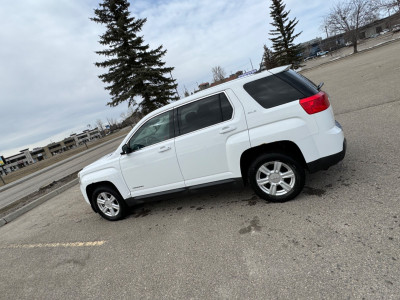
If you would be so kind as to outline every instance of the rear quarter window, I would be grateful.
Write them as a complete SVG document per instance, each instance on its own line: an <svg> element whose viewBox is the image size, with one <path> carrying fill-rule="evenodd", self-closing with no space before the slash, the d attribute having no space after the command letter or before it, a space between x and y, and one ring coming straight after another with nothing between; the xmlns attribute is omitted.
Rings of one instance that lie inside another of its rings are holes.
<svg viewBox="0 0 400 300"><path fill-rule="evenodd" d="M313 95L319 92L312 85L312 84L295 72L290 70L275 75L271 75L245 84L244 88L249 95L264 108L270 108L281 105Z"/></svg>
<svg viewBox="0 0 400 300"><path fill-rule="evenodd" d="M308 97L314 95L319 92L317 88L316 84L306 77L292 70L287 70L289 71L282 72L275 75L292 86L300 91L306 97Z"/></svg>

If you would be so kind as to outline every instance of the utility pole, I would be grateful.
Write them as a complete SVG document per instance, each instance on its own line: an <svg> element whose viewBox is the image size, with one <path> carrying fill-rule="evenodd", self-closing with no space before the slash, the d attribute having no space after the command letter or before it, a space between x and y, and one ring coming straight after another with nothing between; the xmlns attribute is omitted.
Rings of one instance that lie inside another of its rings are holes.
<svg viewBox="0 0 400 300"><path fill-rule="evenodd" d="M251 59L249 58L252 69L253 70L254 69Z"/></svg>

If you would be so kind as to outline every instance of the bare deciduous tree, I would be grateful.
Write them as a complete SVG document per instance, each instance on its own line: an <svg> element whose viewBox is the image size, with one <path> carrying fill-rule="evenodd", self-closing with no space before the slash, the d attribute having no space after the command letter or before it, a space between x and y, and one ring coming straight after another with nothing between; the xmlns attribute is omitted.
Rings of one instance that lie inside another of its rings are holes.
<svg viewBox="0 0 400 300"><path fill-rule="evenodd" d="M324 27L332 33L346 33L350 38L353 44L354 53L358 53L357 46L357 41L359 32L359 28L377 19L378 15L377 7L375 2L371 0L346 0L337 3L332 7L328 15L324 19Z"/></svg>
<svg viewBox="0 0 400 300"><path fill-rule="evenodd" d="M385 13L390 15L392 13L400 12L400 0L374 0L374 3L375 1L377 7Z"/></svg>
<svg viewBox="0 0 400 300"><path fill-rule="evenodd" d="M127 114L129 121L131 127L133 128L133 125L137 124L141 119L144 116L138 111L136 111L130 107L128 110Z"/></svg>
<svg viewBox="0 0 400 300"><path fill-rule="evenodd" d="M107 121L110 127L110 131L112 132L117 129L117 120L113 118L107 118Z"/></svg>
<svg viewBox="0 0 400 300"><path fill-rule="evenodd" d="M103 134L104 136L104 132L103 121L102 123L101 119L97 119L95 124L100 132L102 136Z"/></svg>
<svg viewBox="0 0 400 300"><path fill-rule="evenodd" d="M213 80L215 82L219 81L224 79L226 74L223 68L219 66L217 66L212 68Z"/></svg>

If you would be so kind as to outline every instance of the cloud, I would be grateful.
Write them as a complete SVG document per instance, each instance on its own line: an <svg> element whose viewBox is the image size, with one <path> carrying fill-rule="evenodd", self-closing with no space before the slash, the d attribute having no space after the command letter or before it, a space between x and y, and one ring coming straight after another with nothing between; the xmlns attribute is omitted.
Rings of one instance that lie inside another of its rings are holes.
<svg viewBox="0 0 400 300"><path fill-rule="evenodd" d="M0 38L5 46L0 48L0 76L2 140L0 146L1 153L10 148L22 147L43 139L81 124L94 123L96 119L89 119L92 117L104 119L110 115L114 118L127 109L124 105L117 109L107 108L106 103L109 97L97 75L102 72L93 65L98 58L94 52L99 46L97 40L102 28L90 21L89 17L93 11L93 7L86 6L79 1L47 1L39 0L19 2L12 1L2 4L0 15L3 25L0 31Z"/></svg>
<svg viewBox="0 0 400 300"><path fill-rule="evenodd" d="M103 27L89 20L93 15L93 9L99 6L97 1L63 0L27 0L25 1L2 1L0 15L2 22L0 37L2 44L0 48L0 94L2 139L0 145L0 154L8 153L46 139L62 132L68 132L75 127L85 129L88 123L94 124L96 119L119 118L121 112L127 112L127 105L121 105L116 108L106 107L109 96L98 76L105 71L95 67L94 62L104 60L93 52L102 48L98 43L99 35L105 31ZM176 67L172 73L179 85L178 90L182 95L184 86L193 91L199 83L211 80L211 68L218 65L222 66L227 73L258 68L261 58L264 44L269 44L268 33L271 28L269 16L269 1L244 0L240 1L221 0L217 1L206 0L200 1L178 0L160 1L139 0L131 2L132 17L147 18L142 33L145 41L153 48L163 45L167 52L164 58L168 66ZM316 37L321 22L319 18L327 8L324 1L302 1L300 6L297 1L287 0L287 9L291 9L291 18L295 17L299 19L298 30L303 32L298 42Z"/></svg>

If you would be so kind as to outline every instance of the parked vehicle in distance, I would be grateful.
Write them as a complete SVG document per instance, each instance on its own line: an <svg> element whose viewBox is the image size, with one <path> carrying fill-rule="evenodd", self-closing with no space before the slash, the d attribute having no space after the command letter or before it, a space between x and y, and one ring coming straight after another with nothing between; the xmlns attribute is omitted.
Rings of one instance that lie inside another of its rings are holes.
<svg viewBox="0 0 400 300"><path fill-rule="evenodd" d="M329 51L321 51L317 53L317 56L321 56L325 55L329 53Z"/></svg>
<svg viewBox="0 0 400 300"><path fill-rule="evenodd" d="M350 42L346 42L345 45L346 46L348 47L349 46L353 45L353 43L349 41Z"/></svg>
<svg viewBox="0 0 400 300"><path fill-rule="evenodd" d="M78 175L82 194L86 202L105 219L113 221L121 219L127 214L128 206L156 199L162 195L190 191L218 184L238 181L250 185L259 197L272 202L285 202L297 196L303 189L306 173L326 169L342 160L347 149L341 125L335 120L327 94L306 78L284 66L227 82L199 92L193 95L165 106L145 116L131 131L115 151L83 169Z"/></svg>
<svg viewBox="0 0 400 300"><path fill-rule="evenodd" d="M379 35L383 35L391 31L389 29L385 29L379 33L381 34Z"/></svg>
<svg viewBox="0 0 400 300"><path fill-rule="evenodd" d="M397 24L392 27L392 32L395 32L400 31L400 24Z"/></svg>
<svg viewBox="0 0 400 300"><path fill-rule="evenodd" d="M315 58L318 56L315 54L313 54L309 56L303 61L307 61Z"/></svg>
<svg viewBox="0 0 400 300"><path fill-rule="evenodd" d="M379 36L381 34L377 33L376 33L372 35L371 34L370 38L375 38Z"/></svg>

